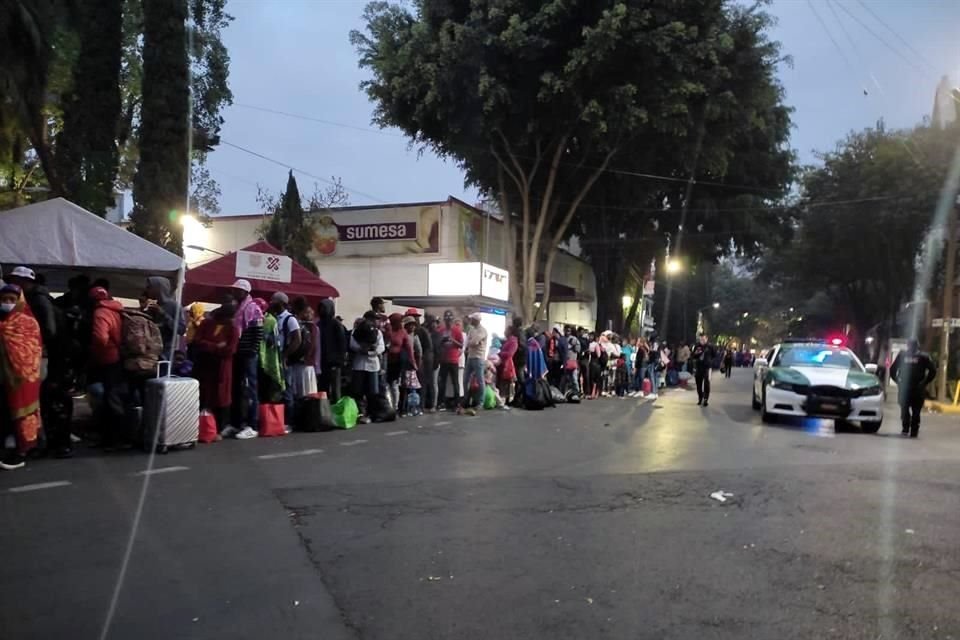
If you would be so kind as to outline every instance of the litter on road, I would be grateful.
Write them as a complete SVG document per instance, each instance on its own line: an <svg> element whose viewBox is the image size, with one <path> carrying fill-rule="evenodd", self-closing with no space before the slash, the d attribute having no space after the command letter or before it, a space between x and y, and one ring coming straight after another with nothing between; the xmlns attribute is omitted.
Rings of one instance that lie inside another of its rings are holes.
<svg viewBox="0 0 960 640"><path fill-rule="evenodd" d="M726 492L722 490L718 490L710 494L711 498L720 502L726 502L728 498L734 497L734 493Z"/></svg>

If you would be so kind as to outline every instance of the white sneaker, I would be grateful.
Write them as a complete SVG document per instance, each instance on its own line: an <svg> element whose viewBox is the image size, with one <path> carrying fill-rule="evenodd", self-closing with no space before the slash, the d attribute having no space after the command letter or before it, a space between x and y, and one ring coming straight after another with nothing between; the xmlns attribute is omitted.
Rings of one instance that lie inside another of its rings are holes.
<svg viewBox="0 0 960 640"><path fill-rule="evenodd" d="M220 432L220 436L224 439L228 439L236 437L239 432L237 428L231 425L226 425Z"/></svg>
<svg viewBox="0 0 960 640"><path fill-rule="evenodd" d="M257 438L259 433L250 427L247 426L237 433L234 438L242 440Z"/></svg>
<svg viewBox="0 0 960 640"><path fill-rule="evenodd" d="M649 398L654 400L657 399L658 399L658 394L654 393L648 396Z"/></svg>
<svg viewBox="0 0 960 640"><path fill-rule="evenodd" d="M291 434L293 431L293 427L290 425L286 425L285 424L284 429L285 434Z"/></svg>

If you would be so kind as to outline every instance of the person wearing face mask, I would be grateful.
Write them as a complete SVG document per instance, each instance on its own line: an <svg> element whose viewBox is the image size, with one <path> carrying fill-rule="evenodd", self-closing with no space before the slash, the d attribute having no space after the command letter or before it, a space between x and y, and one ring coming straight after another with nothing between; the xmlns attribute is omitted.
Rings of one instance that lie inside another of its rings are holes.
<svg viewBox="0 0 960 640"><path fill-rule="evenodd" d="M232 423L222 429L220 435L224 438L248 439L257 437L257 428L259 423L258 376L259 353L264 336L264 313L249 294L252 288L248 280L238 279L233 284L230 291L238 307L233 317L233 324L239 337L236 353L233 358L233 375L231 395Z"/></svg>
<svg viewBox="0 0 960 640"><path fill-rule="evenodd" d="M228 425L230 409L233 398L233 359L238 347L240 335L234 323L237 308L236 301L232 296L228 296L219 308L200 323L193 337L194 359L193 377L198 379L200 387L200 409L209 411L215 416L218 427L222 432Z"/></svg>
<svg viewBox="0 0 960 640"><path fill-rule="evenodd" d="M3 395L1 403L12 425L16 447L0 458L0 469L12 470L24 467L27 454L36 446L41 425L40 412L40 401L42 344L40 326L29 310L19 286L10 284L0 287L0 385Z"/></svg>

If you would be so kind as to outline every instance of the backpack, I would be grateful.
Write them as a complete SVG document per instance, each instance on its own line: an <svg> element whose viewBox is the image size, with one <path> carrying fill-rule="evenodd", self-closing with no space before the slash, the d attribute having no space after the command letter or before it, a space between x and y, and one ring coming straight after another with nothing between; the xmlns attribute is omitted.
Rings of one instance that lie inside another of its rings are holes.
<svg viewBox="0 0 960 640"><path fill-rule="evenodd" d="M124 370L133 373L150 373L154 371L162 355L163 345L160 329L146 313L133 310L123 310L122 315L122 322L120 352Z"/></svg>
<svg viewBox="0 0 960 640"><path fill-rule="evenodd" d="M300 336L301 340L299 347L288 356L288 363L293 364L300 364L304 363L307 356L311 349L313 337L311 329L314 323L305 322L301 324ZM285 339L286 342L286 334Z"/></svg>

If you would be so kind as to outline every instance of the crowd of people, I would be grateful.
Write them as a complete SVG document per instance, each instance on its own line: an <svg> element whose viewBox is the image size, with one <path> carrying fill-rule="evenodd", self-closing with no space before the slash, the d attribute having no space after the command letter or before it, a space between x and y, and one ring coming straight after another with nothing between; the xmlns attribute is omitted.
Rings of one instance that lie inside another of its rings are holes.
<svg viewBox="0 0 960 640"><path fill-rule="evenodd" d="M581 327L557 325L543 330L516 317L501 336L489 334L477 312L459 318L452 309L438 317L413 309L387 315L384 299L372 298L369 309L348 328L336 314L333 300L323 299L314 308L303 298L277 291L268 300L253 296L250 282L238 278L211 312L198 302L182 309L166 277L147 277L137 308L126 308L112 295L109 281L80 275L70 280L67 292L54 300L38 274L23 266L14 269L0 290L0 381L3 387L0 415L7 451L0 461L0 469L17 469L38 452L69 458L75 437L71 430L74 395L86 392L93 406L96 443L108 450L138 443L138 408L143 406L146 380L171 373L198 379L200 411L214 418L220 438L250 439L259 436L261 404L282 405L286 432L295 428L302 398L320 396L334 403L346 394L357 402L361 422L382 421L439 410L474 416L479 409L538 409L555 404L608 397L656 397L660 389L695 377L702 404L709 399L709 369L717 365L717 351L702 339L693 345L669 345L652 337L624 338L608 330L597 334Z"/></svg>

